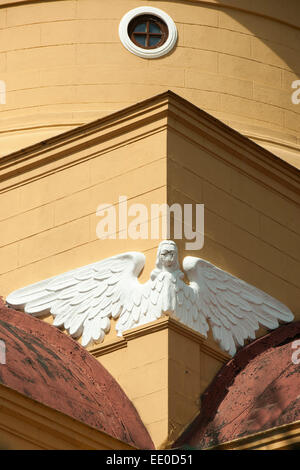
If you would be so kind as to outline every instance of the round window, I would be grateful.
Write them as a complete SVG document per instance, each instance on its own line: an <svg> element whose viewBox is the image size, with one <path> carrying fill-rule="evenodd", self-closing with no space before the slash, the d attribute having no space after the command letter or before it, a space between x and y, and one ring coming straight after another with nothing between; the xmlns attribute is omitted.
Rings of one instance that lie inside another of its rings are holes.
<svg viewBox="0 0 300 470"><path fill-rule="evenodd" d="M125 14L120 23L119 28L119 35L122 43L129 51L143 58L157 58L169 53L176 43L177 39L177 29L172 19L166 13L159 9L151 7L138 7Z"/></svg>

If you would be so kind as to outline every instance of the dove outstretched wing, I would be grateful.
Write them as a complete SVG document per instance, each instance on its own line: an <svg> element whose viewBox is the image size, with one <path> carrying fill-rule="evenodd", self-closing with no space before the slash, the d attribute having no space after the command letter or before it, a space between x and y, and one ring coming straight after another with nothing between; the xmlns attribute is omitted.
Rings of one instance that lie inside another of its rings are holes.
<svg viewBox="0 0 300 470"><path fill-rule="evenodd" d="M145 257L142 253L134 252L129 252L94 263L36 283L12 292L6 299L7 304L34 316L40 316L50 312L54 317L53 326L63 327L75 338L82 336L82 345L86 346L92 342L101 342L110 328L111 317L116 318L124 316L132 326L147 315L149 298L151 291L147 283L143 285L139 283L138 277L145 264Z"/></svg>
<svg viewBox="0 0 300 470"><path fill-rule="evenodd" d="M165 250L158 259L157 266L145 284L140 284L138 277L145 264L145 256L137 252L129 252L112 257L36 283L13 292L6 299L8 305L38 317L49 312L54 316L53 326L65 328L74 338L82 336L82 345L86 346L93 342L102 342L111 325L111 318L118 319L115 327L120 337L125 330L157 320L165 313L176 318L191 328L206 336L210 324L215 339L227 353L234 355L238 346L243 346L246 339L255 339L255 331L262 325L270 329L278 328L279 321L290 322L294 318L292 312L283 304L269 295L202 259L188 256L183 261L183 267L189 280L189 284L184 282L184 275L178 264L176 246L174 242L166 241L160 244Z"/></svg>
<svg viewBox="0 0 300 470"><path fill-rule="evenodd" d="M196 298L194 302L197 306L198 310L209 322L212 328L214 339L220 344L221 348L233 356L236 352L238 346L243 346L246 339L255 339L255 332L261 324L269 329L273 329L279 327L279 321L288 322L292 321L294 317L288 307L264 292L253 286L220 269L203 259L188 256L183 260L183 267L188 277ZM183 303L184 309L186 304L186 299Z"/></svg>

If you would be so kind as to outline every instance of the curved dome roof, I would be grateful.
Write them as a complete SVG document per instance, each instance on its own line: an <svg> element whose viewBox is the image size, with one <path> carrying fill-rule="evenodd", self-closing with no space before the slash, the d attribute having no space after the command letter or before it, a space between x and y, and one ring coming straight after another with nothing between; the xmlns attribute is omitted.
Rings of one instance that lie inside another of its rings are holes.
<svg viewBox="0 0 300 470"><path fill-rule="evenodd" d="M6 364L0 367L0 383L52 408L64 413L135 447L153 449L153 443L135 408L113 377L109 373L97 360L72 339L57 329L46 323L23 313L7 308L0 298L0 339L4 340L6 348Z"/></svg>
<svg viewBox="0 0 300 470"><path fill-rule="evenodd" d="M282 327L244 347L220 371L206 391L202 396L201 413L178 440L174 446L186 445L199 448L205 448L213 446L283 425L291 423L300 419L299 393L300 371L300 364L295 364L291 357L296 350L291 344L300 336L300 322L295 322Z"/></svg>

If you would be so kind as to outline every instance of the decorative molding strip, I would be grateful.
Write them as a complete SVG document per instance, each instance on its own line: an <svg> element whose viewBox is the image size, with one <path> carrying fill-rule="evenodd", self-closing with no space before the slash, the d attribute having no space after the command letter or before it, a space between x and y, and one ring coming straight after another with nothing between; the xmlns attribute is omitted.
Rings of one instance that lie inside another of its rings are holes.
<svg viewBox="0 0 300 470"><path fill-rule="evenodd" d="M169 327L170 317L166 315L157 320L151 322L131 329L123 332L123 335L126 340L126 341L130 341L140 337L155 333L166 329Z"/></svg>
<svg viewBox="0 0 300 470"><path fill-rule="evenodd" d="M122 349L127 347L127 342L125 338L124 338L116 340L110 343L104 344L99 346L99 345L92 347L87 351L90 353L95 357L100 357L100 356L109 354L117 350Z"/></svg>
<svg viewBox="0 0 300 470"><path fill-rule="evenodd" d="M87 350L95 357L99 357L108 354L117 350L125 348L128 346L128 342L141 337L168 329L188 338L190 340L200 344L200 350L209 356L214 358L223 363L225 363L232 358L229 355L217 349L217 346L208 344L206 338L185 325L167 315L166 315L161 318L150 323L134 328L123 333L123 338L110 343L97 346Z"/></svg>
<svg viewBox="0 0 300 470"><path fill-rule="evenodd" d="M142 6L131 10L123 16L119 26L119 37L124 47L130 52L142 58L151 59L162 57L171 51L177 42L177 29L174 22L170 16L160 9L148 6ZM139 47L132 42L128 34L128 26L133 19L141 15L153 15L161 19L167 25L168 31L168 37L165 43L160 46L159 48L147 49Z"/></svg>
<svg viewBox="0 0 300 470"><path fill-rule="evenodd" d="M169 329L177 333L190 339L191 340L200 344L200 350L206 354L224 363L231 359L230 355L216 348L217 346L214 344L209 344L206 338L201 334L193 330L175 319L168 317L169 321L168 320L168 325Z"/></svg>
<svg viewBox="0 0 300 470"><path fill-rule="evenodd" d="M102 343L111 326L111 318L118 319L115 328L119 337L136 326L143 326L167 315L187 326L181 334L192 336L187 327L205 338L210 327L215 341L219 343L221 349L232 356L236 353L238 347L243 346L248 338L253 340L260 324L273 330L279 326L278 320L289 323L295 318L289 308L271 296L201 258L189 256L185 257L182 263L183 271L180 269L177 244L171 240L164 240L159 245L157 252L156 265L148 281L143 284L139 284L138 277L145 265L145 255L138 252L129 252L113 256L19 289L9 294L6 300L7 304L37 317L49 312L54 316L53 326L65 328L75 339L82 336L81 343L84 348L94 343ZM178 330L178 326L171 322L171 328ZM183 282L184 274L189 282ZM198 336L193 336L193 340L198 340ZM131 334L140 335L140 331ZM68 293L72 286L72 294ZM130 339L127 333L126 340Z"/></svg>
<svg viewBox="0 0 300 470"><path fill-rule="evenodd" d="M138 104L128 113L123 110L88 124L76 128L26 148L0 158L0 192L17 187L56 172L97 157L102 154L165 130L167 126L167 101L147 107L140 112Z"/></svg>
<svg viewBox="0 0 300 470"><path fill-rule="evenodd" d="M197 343L201 344L206 340L205 336L198 332L192 329L186 325L173 318L169 317L168 316L169 322L169 329L174 332L186 337Z"/></svg>
<svg viewBox="0 0 300 470"><path fill-rule="evenodd" d="M272 190L273 190L274 180L281 185L276 187L276 191L293 200L298 196L297 202L299 202L300 189L299 170L246 137L204 111L195 107L200 112L189 114L187 108L185 113L177 102L171 101L168 111L168 128L186 138L216 158L237 169L242 173L255 180ZM194 138L187 137L185 133L181 131L179 124L186 126L194 132ZM208 145L203 145L203 137L208 140ZM216 151L216 147L223 148L222 152ZM195 105L189 103L190 107ZM209 143L213 145L212 149Z"/></svg>

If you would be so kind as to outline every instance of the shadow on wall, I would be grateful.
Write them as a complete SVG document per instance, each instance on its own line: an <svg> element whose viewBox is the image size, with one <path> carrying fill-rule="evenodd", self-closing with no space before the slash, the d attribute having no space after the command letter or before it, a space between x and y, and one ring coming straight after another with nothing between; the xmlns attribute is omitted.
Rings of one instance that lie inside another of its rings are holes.
<svg viewBox="0 0 300 470"><path fill-rule="evenodd" d="M274 1L270 0L264 1L235 0L233 1L219 0L220 5L233 5L246 12L234 10L230 8L224 8L224 12L240 25L240 29L247 30L262 41L265 46L265 50L262 49L263 45L256 46L260 48L260 54L270 58L269 65L280 65L280 59L295 73L300 73L300 62L299 58L300 40L300 3L296 0L289 1L288 9L286 2L277 1L274 14ZM260 15L255 14L251 14L249 4L251 3L254 12L260 12ZM253 55L256 52L254 46Z"/></svg>

